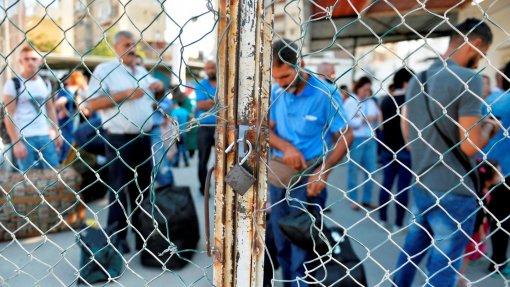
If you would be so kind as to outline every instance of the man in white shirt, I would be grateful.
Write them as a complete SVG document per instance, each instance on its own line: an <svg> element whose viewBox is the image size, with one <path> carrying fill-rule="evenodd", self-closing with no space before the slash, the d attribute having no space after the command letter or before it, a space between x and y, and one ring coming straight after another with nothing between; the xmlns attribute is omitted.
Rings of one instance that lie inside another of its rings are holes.
<svg viewBox="0 0 510 287"><path fill-rule="evenodd" d="M140 210L135 202L142 202L143 194L150 186L152 169L150 132L152 125L153 103L157 103L153 94L164 89L163 83L152 77L144 67L135 65L136 58L135 53L136 42L133 34L126 31L119 31L114 38L114 49L120 59L98 65L94 71L89 84L89 91L90 95L87 102L90 109L99 113L105 133L107 164L109 168L108 184L110 188L109 198L110 204L107 225L108 232L117 234L119 252L130 253L126 240L128 226L127 222L128 217L135 229L140 229L137 220ZM136 234L136 247L138 251L142 248L143 240ZM128 209L128 197L132 211Z"/></svg>
<svg viewBox="0 0 510 287"><path fill-rule="evenodd" d="M40 65L43 63L41 57L31 46L27 46L21 49L20 62L23 70L18 76L6 82L3 93L3 102L6 107L7 114L4 118L5 125L11 144L12 152L18 163L18 167L20 171L24 172L30 169L55 167L59 164L57 150L62 144L62 139L57 135L59 134L55 108L53 102L50 98L50 92L42 78L38 74ZM42 158L38 155L42 153Z"/></svg>

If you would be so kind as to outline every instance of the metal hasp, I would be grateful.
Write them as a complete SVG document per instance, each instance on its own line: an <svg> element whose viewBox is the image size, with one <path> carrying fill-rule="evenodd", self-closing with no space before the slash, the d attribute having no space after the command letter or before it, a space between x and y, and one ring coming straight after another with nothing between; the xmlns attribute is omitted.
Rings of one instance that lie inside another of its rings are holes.
<svg viewBox="0 0 510 287"><path fill-rule="evenodd" d="M263 286L263 271L265 224L265 211L267 187L266 182L267 175L268 139L269 135L268 124L268 115L270 91L270 78L273 4L269 1L251 0L219 0L218 52L218 86L217 103L218 107L216 142L215 192L214 247L214 269L213 280L215 286L229 287L231 286L248 287ZM254 183L249 186L244 195L239 194L225 182L225 176L238 164L239 148L230 153L226 153L227 148L241 138L253 144L253 151L249 154L243 167L250 171L254 178ZM241 126L247 127L240 131Z"/></svg>

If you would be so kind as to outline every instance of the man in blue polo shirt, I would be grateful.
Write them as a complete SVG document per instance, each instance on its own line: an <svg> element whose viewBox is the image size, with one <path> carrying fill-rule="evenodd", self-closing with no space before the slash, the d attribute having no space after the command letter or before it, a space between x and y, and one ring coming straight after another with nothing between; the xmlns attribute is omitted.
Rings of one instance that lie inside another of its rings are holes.
<svg viewBox="0 0 510 287"><path fill-rule="evenodd" d="M326 182L330 171L346 154L348 145L353 141L352 132L346 128L346 116L342 106L342 99L337 89L327 82L307 73L297 53L298 49L296 45L288 40L282 39L273 44L273 56L272 75L275 82L271 96L270 125L270 144L273 156L285 164L287 168L302 172L311 165L319 166L313 170L308 172L311 176L303 176L298 184L291 188L279 188L277 182L270 181L270 199L273 204L270 217L278 254L277 255L282 271L282 279L289 280L284 286L307 286L303 279L305 275L304 262L310 259L311 253L290 243L283 235L278 226L279 219L293 212L295 207L304 202L314 203L324 208L326 197ZM289 201L284 200L288 192L290 197Z"/></svg>
<svg viewBox="0 0 510 287"><path fill-rule="evenodd" d="M207 172L207 164L210 158L211 150L215 143L215 139L214 139L216 119L215 112L216 112L214 99L216 92L217 81L216 74L216 63L212 61L207 61L204 67L204 70L207 76L207 79L197 84L196 89L196 97L197 101L196 116L200 121L200 125L197 138L199 162L198 169L198 173L200 184L200 192L204 195L205 184Z"/></svg>

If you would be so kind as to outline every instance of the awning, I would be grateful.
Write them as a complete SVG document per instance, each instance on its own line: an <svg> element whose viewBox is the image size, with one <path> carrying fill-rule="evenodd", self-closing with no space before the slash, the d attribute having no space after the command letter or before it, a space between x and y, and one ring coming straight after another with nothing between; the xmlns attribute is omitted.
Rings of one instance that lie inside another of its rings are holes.
<svg viewBox="0 0 510 287"><path fill-rule="evenodd" d="M352 5L347 0L316 0L311 9L312 20L309 38L311 51L317 51L337 44L348 51L352 51L354 47L379 44L424 38L447 36L457 23L459 10L472 1L462 0L429 0L422 4L415 0L351 0Z"/></svg>

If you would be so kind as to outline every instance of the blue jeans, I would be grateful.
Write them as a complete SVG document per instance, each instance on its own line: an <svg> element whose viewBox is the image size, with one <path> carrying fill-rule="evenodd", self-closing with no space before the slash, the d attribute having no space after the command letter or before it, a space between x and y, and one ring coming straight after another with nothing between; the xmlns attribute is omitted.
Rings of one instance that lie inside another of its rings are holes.
<svg viewBox="0 0 510 287"><path fill-rule="evenodd" d="M164 146L161 130L160 126L154 126L151 132L151 148L154 159L154 168L159 171L156 175L156 182L161 186L174 185L174 178L172 170L172 162L169 161L166 156L166 150Z"/></svg>
<svg viewBox="0 0 510 287"><path fill-rule="evenodd" d="M60 162L64 162L68 155L70 150L71 149L74 142L73 132L71 131L65 130L61 130L62 136L64 138L60 152L59 157Z"/></svg>
<svg viewBox="0 0 510 287"><path fill-rule="evenodd" d="M413 192L414 199L413 212L417 222L411 226L398 261L393 281L398 287L406 287L411 286L417 269L413 264L418 265L428 251L429 255L427 266L428 286L455 287L457 280L457 272L461 266L465 249L473 232L476 215L477 204L475 197L454 194L434 193L438 197L443 196L436 205L436 198L431 193L414 187ZM459 229L457 222L461 224Z"/></svg>
<svg viewBox="0 0 510 287"><path fill-rule="evenodd" d="M270 184L269 188L270 198L272 206L270 219L275 243L277 251L277 257L282 270L282 280L294 280L296 281L283 283L285 287L296 286L305 287L309 286L302 281L295 280L296 278L305 277L305 270L303 264L312 257L310 252L295 245L288 241L284 236L279 227L278 221L283 217L292 213L296 206L306 206L299 201L317 204L322 208L326 205L327 191L325 188L316 198L308 198L307 193L306 186L301 187L291 191L289 195L289 202L285 201L279 202L286 197L286 189L278 188ZM305 182L300 182L299 185L301 185Z"/></svg>
<svg viewBox="0 0 510 287"><path fill-rule="evenodd" d="M21 172L25 172L29 169L35 169L55 167L59 165L59 160L57 151L54 143L49 136L36 136L32 137L23 138L22 142L27 150L27 156L23 159L18 159L18 166ZM39 152L43 153L42 154L42 158L39 158Z"/></svg>
<svg viewBox="0 0 510 287"><path fill-rule="evenodd" d="M407 168L411 168L411 160L409 151L403 150L397 153L397 160L393 160L393 153L385 149L381 153L381 163L383 167L383 188L381 188L379 196L379 204L380 206L379 213L381 221L387 221L387 204L390 198L392 187L396 177L398 176L397 192L396 199L396 225L402 227L409 196L408 195L409 188L412 178L412 173Z"/></svg>
<svg viewBox="0 0 510 287"><path fill-rule="evenodd" d="M349 196L355 203L358 199L358 191L357 187L358 183L358 175L361 171L366 181L363 184L363 192L362 203L367 204L371 204L372 198L372 180L368 180L368 173L371 173L375 171L377 162L377 147L376 143L373 139L361 138L355 138L351 146L350 153L351 161L349 161L348 170L348 186ZM362 166L365 170L361 169Z"/></svg>

